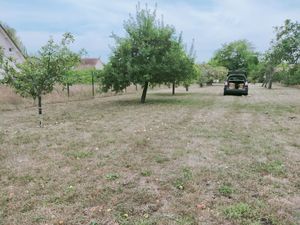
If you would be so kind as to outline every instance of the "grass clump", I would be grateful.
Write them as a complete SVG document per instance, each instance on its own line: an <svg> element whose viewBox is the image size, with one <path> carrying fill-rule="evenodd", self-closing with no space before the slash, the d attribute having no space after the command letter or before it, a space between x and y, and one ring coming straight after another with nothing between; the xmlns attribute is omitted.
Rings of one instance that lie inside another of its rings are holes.
<svg viewBox="0 0 300 225"><path fill-rule="evenodd" d="M191 169L186 167L187 168L183 168L181 172L181 176L174 181L174 185L177 189L181 190L185 189L186 184L191 180L192 180L193 176L192 171Z"/></svg>
<svg viewBox="0 0 300 225"><path fill-rule="evenodd" d="M218 190L221 195L226 197L230 197L233 193L234 191L231 185L229 184L224 184L220 186Z"/></svg>
<svg viewBox="0 0 300 225"><path fill-rule="evenodd" d="M74 152L68 152L66 155L69 157L76 159L81 159L90 157L94 154L92 152L76 151Z"/></svg>
<svg viewBox="0 0 300 225"><path fill-rule="evenodd" d="M143 177L147 177L151 176L152 172L148 170L144 170L146 171L142 171L141 174Z"/></svg>
<svg viewBox="0 0 300 225"><path fill-rule="evenodd" d="M257 170L262 173L265 173L270 174L276 176L284 175L286 171L285 168L284 164L279 160L274 160L276 161L265 162L267 163L261 163L257 165Z"/></svg>
<svg viewBox="0 0 300 225"><path fill-rule="evenodd" d="M169 158L166 157L161 155L157 155L156 157L155 155L155 162L161 164L169 161Z"/></svg>
<svg viewBox="0 0 300 225"><path fill-rule="evenodd" d="M225 207L224 213L226 217L226 218L230 219L239 220L249 219L253 218L253 217L255 213L254 211L248 204L244 203L239 203L232 205L226 208Z"/></svg>
<svg viewBox="0 0 300 225"><path fill-rule="evenodd" d="M115 173L110 173L108 174L104 177L108 180L112 181L117 179L121 176L119 174Z"/></svg>

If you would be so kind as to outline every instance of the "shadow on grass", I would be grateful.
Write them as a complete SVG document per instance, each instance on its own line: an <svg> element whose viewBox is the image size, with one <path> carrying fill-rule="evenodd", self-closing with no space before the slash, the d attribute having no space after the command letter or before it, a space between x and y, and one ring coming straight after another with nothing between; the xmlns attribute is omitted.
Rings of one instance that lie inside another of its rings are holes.
<svg viewBox="0 0 300 225"><path fill-rule="evenodd" d="M206 107L210 106L214 104L215 100L214 98L207 98L207 96L202 96L198 94L192 94L192 93L179 96L165 95L163 94L165 93L160 93L156 94L150 94L146 99L146 103L142 104L141 105L140 98L135 98L123 100L118 100L110 103L116 104L119 106L124 106L155 105L159 105L178 106L187 106L202 107Z"/></svg>

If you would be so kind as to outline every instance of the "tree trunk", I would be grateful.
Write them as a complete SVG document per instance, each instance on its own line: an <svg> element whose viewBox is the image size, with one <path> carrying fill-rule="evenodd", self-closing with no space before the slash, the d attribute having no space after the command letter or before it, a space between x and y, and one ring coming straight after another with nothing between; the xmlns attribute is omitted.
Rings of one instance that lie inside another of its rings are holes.
<svg viewBox="0 0 300 225"><path fill-rule="evenodd" d="M94 98L95 94L94 81L94 72L92 72L92 95Z"/></svg>
<svg viewBox="0 0 300 225"><path fill-rule="evenodd" d="M186 92L190 91L189 90L189 86L187 85L184 87L186 88Z"/></svg>
<svg viewBox="0 0 300 225"><path fill-rule="evenodd" d="M69 99L70 94L69 85L67 82L67 95Z"/></svg>
<svg viewBox="0 0 300 225"><path fill-rule="evenodd" d="M139 86L135 85L136 91L138 91L138 87Z"/></svg>
<svg viewBox="0 0 300 225"><path fill-rule="evenodd" d="M39 121L39 126L42 127L42 101L41 96L38 96L38 107Z"/></svg>
<svg viewBox="0 0 300 225"><path fill-rule="evenodd" d="M38 96L38 114L41 115L42 113L42 101L41 96Z"/></svg>
<svg viewBox="0 0 300 225"><path fill-rule="evenodd" d="M146 97L148 87L148 83L150 82L145 82L142 95L141 99L141 103L145 103Z"/></svg>
<svg viewBox="0 0 300 225"><path fill-rule="evenodd" d="M175 82L173 82L172 85L172 95L175 95Z"/></svg>
<svg viewBox="0 0 300 225"><path fill-rule="evenodd" d="M268 89L272 89L272 79L270 79L268 85Z"/></svg>
<svg viewBox="0 0 300 225"><path fill-rule="evenodd" d="M272 89L272 84L273 78L272 80L273 76L273 69L269 75L268 88L268 89Z"/></svg>

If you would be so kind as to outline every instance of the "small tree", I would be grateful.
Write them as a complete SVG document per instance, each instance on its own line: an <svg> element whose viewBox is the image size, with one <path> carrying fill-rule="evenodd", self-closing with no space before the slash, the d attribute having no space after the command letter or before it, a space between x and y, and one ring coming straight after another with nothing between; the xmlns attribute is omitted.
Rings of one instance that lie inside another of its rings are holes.
<svg viewBox="0 0 300 225"><path fill-rule="evenodd" d="M113 50L113 53L108 64L105 66L101 83L104 91L111 89L116 92L124 90L128 86L132 84L140 84L143 88L143 92L141 98L141 103L145 102L148 87L149 83L153 86L157 84L172 83L184 81L193 69L193 60L186 55L182 45L180 39L175 37L175 30L170 26L166 26L163 22L156 19L156 11L152 11L148 9L141 9L138 5L137 10L136 17L131 17L124 24L124 28L127 34L125 38L122 38L112 35L116 42L116 46Z"/></svg>
<svg viewBox="0 0 300 225"><path fill-rule="evenodd" d="M283 73L284 77L282 77L284 83L289 84L297 84L300 80L299 76L300 72L300 65L299 67L300 59L300 25L297 21L293 22L289 20L286 20L283 25L275 28L276 35L275 39L271 43L271 47L266 54L267 59L269 64L272 65L273 69L272 71L274 72L274 68L280 64L286 64L287 71Z"/></svg>
<svg viewBox="0 0 300 225"><path fill-rule="evenodd" d="M80 55L71 51L68 46L75 40L70 33L65 33L60 43L55 43L52 37L45 46L43 46L36 56L26 58L25 63L13 67L6 63L5 71L6 73L5 81L15 89L17 93L24 97L31 96L34 100L38 99L38 110L39 114L42 114L42 95L49 93L53 90L54 84L62 81L63 75L67 73L73 66L79 62Z"/></svg>

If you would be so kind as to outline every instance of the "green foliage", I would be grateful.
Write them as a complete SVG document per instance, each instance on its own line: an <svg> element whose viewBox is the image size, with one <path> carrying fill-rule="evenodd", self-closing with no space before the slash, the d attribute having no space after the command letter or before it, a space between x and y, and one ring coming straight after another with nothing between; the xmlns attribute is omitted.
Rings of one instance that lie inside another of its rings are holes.
<svg viewBox="0 0 300 225"><path fill-rule="evenodd" d="M248 74L253 70L258 63L258 53L255 52L253 48L251 43L246 40L237 40L239 41L235 41L228 44L224 44L221 49L217 50L213 58L211 59L210 64L212 65L223 66L227 68L229 70L233 70L244 69L247 73Z"/></svg>
<svg viewBox="0 0 300 225"><path fill-rule="evenodd" d="M284 175L286 171L284 164L280 161L276 160L275 161L265 162L267 163L262 163L258 164L256 168L259 172L271 174L275 176L277 176Z"/></svg>
<svg viewBox="0 0 300 225"><path fill-rule="evenodd" d="M293 22L290 20L286 20L283 26L275 27L276 37L272 44L273 44L272 49L272 55L280 62L285 62L288 64L292 65L299 64L300 56L300 24L296 21L297 22Z"/></svg>
<svg viewBox="0 0 300 225"><path fill-rule="evenodd" d="M68 85L79 84L91 84L92 80L92 77L93 75L95 80L99 78L101 73L101 71L93 69L83 69L81 70L72 70L67 72L64 76L62 82L65 85L70 84Z"/></svg>
<svg viewBox="0 0 300 225"><path fill-rule="evenodd" d="M145 170L141 172L141 175L145 177L147 177L151 176L152 172L148 170Z"/></svg>
<svg viewBox="0 0 300 225"><path fill-rule="evenodd" d="M281 64L282 68L277 71L274 77L277 81L283 82L284 84L289 85L300 84L300 71L299 67L300 53L300 25L297 21L293 22L287 19L282 26L275 27L276 37L271 43L271 47L266 53L266 58L268 63L274 67L275 67Z"/></svg>
<svg viewBox="0 0 300 225"><path fill-rule="evenodd" d="M55 43L52 37L45 46L43 46L36 56L26 58L26 61L22 64L17 66L17 68L10 66L10 64L6 62L5 71L5 82L15 88L16 92L23 96L30 96L34 99L43 95L49 93L53 90L54 84L58 82L62 82L64 75L68 73L79 61L80 55L71 51L69 48L69 46L74 40L73 36L69 33L65 33L60 43Z"/></svg>
<svg viewBox="0 0 300 225"><path fill-rule="evenodd" d="M193 176L192 170L190 168L186 167L187 168L183 168L182 171L181 176L176 179L175 179L174 183L173 183L176 188L180 190L184 190L187 183L191 180L192 180Z"/></svg>
<svg viewBox="0 0 300 225"><path fill-rule="evenodd" d="M199 78L198 82L199 84L204 83L208 84L206 85L210 85L212 84L214 80L220 80L218 81L224 80L228 72L228 71L225 67L221 66L217 66L209 64L202 64L198 66L200 67L201 75Z"/></svg>
<svg viewBox="0 0 300 225"><path fill-rule="evenodd" d="M237 203L237 204L227 207L224 211L225 216L230 219L240 220L245 219L251 219L254 215L255 214L253 210L248 204L244 203Z"/></svg>
<svg viewBox="0 0 300 225"><path fill-rule="evenodd" d="M233 193L234 191L231 185L227 184L224 184L220 186L218 190L220 194L226 197L230 197Z"/></svg>
<svg viewBox="0 0 300 225"><path fill-rule="evenodd" d="M176 220L176 224L181 225L194 225L198 224L196 219L194 215L183 215L179 216Z"/></svg>
<svg viewBox="0 0 300 225"><path fill-rule="evenodd" d="M108 174L104 177L108 180L112 181L117 179L121 176L119 174L115 173L110 173Z"/></svg>
<svg viewBox="0 0 300 225"><path fill-rule="evenodd" d="M72 158L79 159L87 158L92 156L93 154L92 152L76 151L74 152L68 152L67 155L68 156Z"/></svg>
<svg viewBox="0 0 300 225"><path fill-rule="evenodd" d="M4 53L2 48L0 45L0 68L2 68L3 60Z"/></svg>
<svg viewBox="0 0 300 225"><path fill-rule="evenodd" d="M131 84L141 84L144 88L142 103L145 100L148 84L149 83L153 86L157 84L170 83L179 83L190 79L196 74L194 70L194 59L186 54L180 37L176 39L174 27L166 26L163 22L156 19L156 11L152 11L148 9L142 9L138 6L137 8L136 17L130 17L124 24L124 28L126 32L126 37L122 38L112 35L116 42L116 46L113 50L113 53L108 64L104 68L103 75L101 80L102 88L105 92L111 89L117 92L121 91Z"/></svg>

